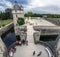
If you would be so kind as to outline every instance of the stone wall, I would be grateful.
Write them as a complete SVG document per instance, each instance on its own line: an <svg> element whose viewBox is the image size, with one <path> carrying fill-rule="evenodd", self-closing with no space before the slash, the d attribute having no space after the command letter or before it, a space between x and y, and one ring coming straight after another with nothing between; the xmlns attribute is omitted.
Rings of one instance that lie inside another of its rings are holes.
<svg viewBox="0 0 60 57"><path fill-rule="evenodd" d="M33 26L34 30L37 31L41 31L41 35L58 35L60 32L60 27L58 26Z"/></svg>
<svg viewBox="0 0 60 57"><path fill-rule="evenodd" d="M35 44L36 43L40 41L39 38L40 40L40 32L36 32L33 34L34 40Z"/></svg>
<svg viewBox="0 0 60 57"><path fill-rule="evenodd" d="M7 57L8 52L7 49L7 48L2 40L1 35L9 30L14 26L13 23L13 22L1 28L0 29L0 57Z"/></svg>
<svg viewBox="0 0 60 57"><path fill-rule="evenodd" d="M13 22L1 28L0 29L0 36L4 33L11 29L14 25L13 26Z"/></svg>
<svg viewBox="0 0 60 57"><path fill-rule="evenodd" d="M15 33L16 35L20 35L20 31L22 31L26 32L27 30L27 26L16 26L14 27Z"/></svg>

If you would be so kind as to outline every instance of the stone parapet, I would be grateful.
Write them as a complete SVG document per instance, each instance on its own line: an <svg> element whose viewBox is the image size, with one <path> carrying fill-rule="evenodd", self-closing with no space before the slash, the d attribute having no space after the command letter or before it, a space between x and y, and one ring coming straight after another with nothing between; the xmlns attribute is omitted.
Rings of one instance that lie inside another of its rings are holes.
<svg viewBox="0 0 60 57"><path fill-rule="evenodd" d="M22 31L26 32L27 30L27 26L16 26L15 28L14 26L15 33L16 35L20 35L20 31Z"/></svg>
<svg viewBox="0 0 60 57"><path fill-rule="evenodd" d="M37 31L41 31L41 35L58 35L60 32L60 27L56 26L33 26L34 30Z"/></svg>
<svg viewBox="0 0 60 57"><path fill-rule="evenodd" d="M1 28L0 29L0 36L4 33L6 32L14 26L13 23L13 22Z"/></svg>

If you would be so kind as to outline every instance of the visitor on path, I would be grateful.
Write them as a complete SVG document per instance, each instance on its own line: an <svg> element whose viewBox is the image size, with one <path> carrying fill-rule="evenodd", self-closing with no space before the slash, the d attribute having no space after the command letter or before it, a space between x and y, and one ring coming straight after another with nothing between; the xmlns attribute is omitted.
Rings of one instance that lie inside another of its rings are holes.
<svg viewBox="0 0 60 57"><path fill-rule="evenodd" d="M17 39L16 41L16 45L19 45L19 41Z"/></svg>
<svg viewBox="0 0 60 57"><path fill-rule="evenodd" d="M19 45L22 45L22 43L23 42L19 41Z"/></svg>
<svg viewBox="0 0 60 57"><path fill-rule="evenodd" d="M25 40L24 39L22 40L23 44L25 44Z"/></svg>
<svg viewBox="0 0 60 57"><path fill-rule="evenodd" d="M35 55L35 51L34 50L33 55Z"/></svg>
<svg viewBox="0 0 60 57"><path fill-rule="evenodd" d="M12 48L11 47L10 51L14 52L14 49Z"/></svg>
<svg viewBox="0 0 60 57"><path fill-rule="evenodd" d="M12 47L9 52L9 57L13 57L14 51L14 49Z"/></svg>
<svg viewBox="0 0 60 57"><path fill-rule="evenodd" d="M13 52L11 50L9 53L9 57L13 57Z"/></svg>
<svg viewBox="0 0 60 57"><path fill-rule="evenodd" d="M26 40L26 45L28 45L28 40Z"/></svg>
<svg viewBox="0 0 60 57"><path fill-rule="evenodd" d="M14 54L16 52L16 48L14 46L13 48L14 50Z"/></svg>
<svg viewBox="0 0 60 57"><path fill-rule="evenodd" d="M39 56L43 53L41 51L40 51L37 56Z"/></svg>

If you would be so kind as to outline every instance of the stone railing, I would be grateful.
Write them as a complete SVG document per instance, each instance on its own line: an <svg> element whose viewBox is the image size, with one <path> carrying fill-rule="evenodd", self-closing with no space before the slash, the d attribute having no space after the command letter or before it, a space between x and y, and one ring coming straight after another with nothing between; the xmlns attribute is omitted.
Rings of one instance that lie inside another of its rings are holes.
<svg viewBox="0 0 60 57"><path fill-rule="evenodd" d="M11 29L14 25L13 26L13 22L1 28L0 29L0 36L4 33Z"/></svg>
<svg viewBox="0 0 60 57"><path fill-rule="evenodd" d="M37 31L41 31L41 35L53 35L54 34L55 35L60 33L60 27L56 26L33 26L34 30Z"/></svg>
<svg viewBox="0 0 60 57"><path fill-rule="evenodd" d="M16 25L15 30L23 31L27 31L27 26L17 26Z"/></svg>
<svg viewBox="0 0 60 57"><path fill-rule="evenodd" d="M20 35L20 31L26 32L27 30L27 26L16 26L15 28L14 26L15 33L16 35Z"/></svg>
<svg viewBox="0 0 60 57"><path fill-rule="evenodd" d="M23 17L26 19L40 19L42 17Z"/></svg>
<svg viewBox="0 0 60 57"><path fill-rule="evenodd" d="M54 30L55 29L60 30L60 27L58 26L33 26L34 30L38 30L45 29L50 29Z"/></svg>
<svg viewBox="0 0 60 57"><path fill-rule="evenodd" d="M20 31L20 36L21 40L26 40L27 37L27 33L25 32Z"/></svg>

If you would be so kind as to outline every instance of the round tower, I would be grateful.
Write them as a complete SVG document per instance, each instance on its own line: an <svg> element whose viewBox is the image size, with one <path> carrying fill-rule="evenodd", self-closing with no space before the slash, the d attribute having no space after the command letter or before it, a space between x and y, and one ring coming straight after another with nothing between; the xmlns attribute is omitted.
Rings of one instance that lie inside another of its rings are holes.
<svg viewBox="0 0 60 57"><path fill-rule="evenodd" d="M14 3L12 11L14 24L16 27L18 18L24 18L24 10L22 9L24 9L22 5L20 7L17 2L16 0L15 3Z"/></svg>

